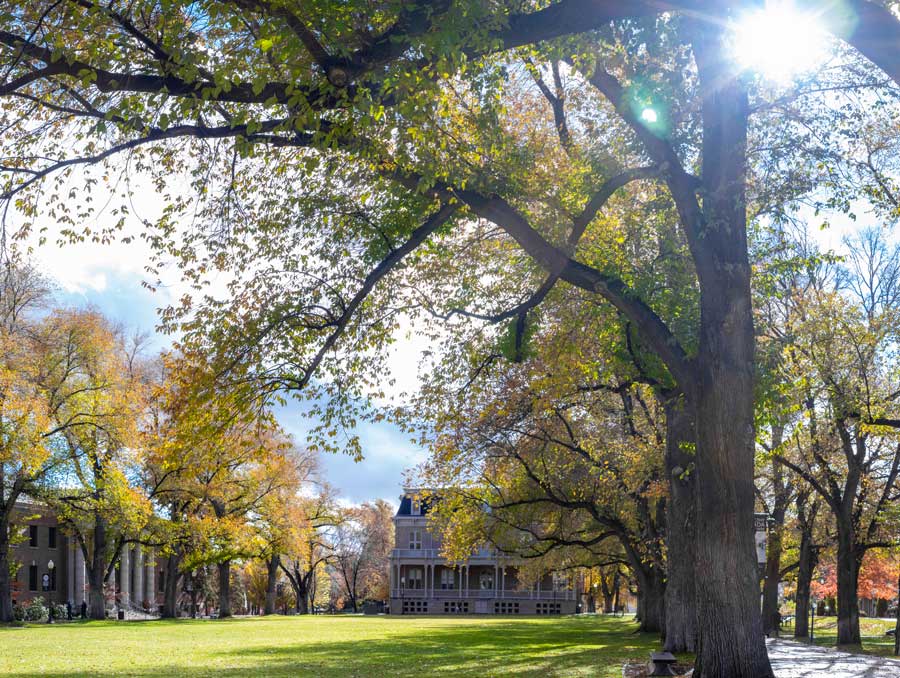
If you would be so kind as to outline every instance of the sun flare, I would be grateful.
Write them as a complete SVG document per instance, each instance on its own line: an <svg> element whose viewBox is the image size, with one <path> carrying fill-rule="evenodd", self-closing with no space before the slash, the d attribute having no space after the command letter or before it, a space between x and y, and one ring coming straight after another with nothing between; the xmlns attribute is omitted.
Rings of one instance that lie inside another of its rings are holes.
<svg viewBox="0 0 900 678"><path fill-rule="evenodd" d="M824 61L829 47L828 36L815 13L800 8L788 0L767 0L765 7L745 13L734 23L732 49L736 61L741 68L755 72L768 79L783 82L813 69Z"/></svg>

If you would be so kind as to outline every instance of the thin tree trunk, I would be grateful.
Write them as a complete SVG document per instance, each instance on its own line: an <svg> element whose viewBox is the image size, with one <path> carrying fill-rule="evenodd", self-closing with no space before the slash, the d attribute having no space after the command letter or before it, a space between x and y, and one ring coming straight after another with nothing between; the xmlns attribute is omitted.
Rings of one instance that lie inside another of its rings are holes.
<svg viewBox="0 0 900 678"><path fill-rule="evenodd" d="M695 475L694 471L695 447L695 436L692 412L681 397L672 397L665 402L666 422L666 469L669 486L669 499L667 506L666 527L667 559L666 563L667 579L665 592L666 630L664 649L671 652L695 652L697 645L697 627L695 577Z"/></svg>
<svg viewBox="0 0 900 678"><path fill-rule="evenodd" d="M811 583L817 559L815 551L812 545L812 536L804 531L801 535L795 604L795 623L794 638L807 638L809 634L809 612Z"/></svg>
<svg viewBox="0 0 900 678"><path fill-rule="evenodd" d="M0 513L0 622L13 622L12 591L12 581L10 567L10 528L8 512L4 511ZM10 501L10 506L14 505Z"/></svg>
<svg viewBox="0 0 900 678"><path fill-rule="evenodd" d="M230 559L216 565L218 569L219 589L219 618L226 618L232 616L231 602Z"/></svg>
<svg viewBox="0 0 900 678"><path fill-rule="evenodd" d="M276 601L278 572L280 565L280 556L276 554L271 557L267 562L267 583L264 612L263 615L271 615L276 613Z"/></svg>
<svg viewBox="0 0 900 678"><path fill-rule="evenodd" d="M837 516L838 543L837 556L837 595L838 633L837 644L840 646L861 644L859 621L858 594L858 584L859 562L857 555L851 517Z"/></svg>
<svg viewBox="0 0 900 678"><path fill-rule="evenodd" d="M783 544L784 522L789 496L789 489L784 482L783 469L780 463L772 461L774 499L772 516L773 526L768 538L766 557L765 579L763 589L763 598L762 617L764 634L770 635L778 631L780 624L778 600ZM775 425L772 436L772 449L776 449L781 445L783 428Z"/></svg>
<svg viewBox="0 0 900 678"><path fill-rule="evenodd" d="M894 635L894 656L900 656L900 572L898 572L898 603L896 613L896 617Z"/></svg>
<svg viewBox="0 0 900 678"><path fill-rule="evenodd" d="M710 21L693 22L693 48L700 78L703 137L702 164L703 219L690 225L703 231L695 234L696 263L700 281L701 321L692 400L696 406L697 458L697 531L696 568L699 645L694 678L772 678L773 674L767 655L760 616L759 588L754 539L754 462L755 458L754 395L755 338L751 297L745 203L748 100L746 89L726 53L722 26L713 16Z"/></svg>

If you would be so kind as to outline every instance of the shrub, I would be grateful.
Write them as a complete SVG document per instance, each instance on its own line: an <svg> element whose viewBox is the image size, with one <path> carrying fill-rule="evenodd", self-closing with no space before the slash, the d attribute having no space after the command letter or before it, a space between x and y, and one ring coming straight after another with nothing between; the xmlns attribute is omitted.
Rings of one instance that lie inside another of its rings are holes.
<svg viewBox="0 0 900 678"><path fill-rule="evenodd" d="M13 617L14 621L19 622L23 622L26 616L26 612L25 608L21 605L17 603L13 607Z"/></svg>
<svg viewBox="0 0 900 678"><path fill-rule="evenodd" d="M47 618L48 613L48 609L45 607L43 598L39 596L30 601L25 608L25 621L40 621Z"/></svg>

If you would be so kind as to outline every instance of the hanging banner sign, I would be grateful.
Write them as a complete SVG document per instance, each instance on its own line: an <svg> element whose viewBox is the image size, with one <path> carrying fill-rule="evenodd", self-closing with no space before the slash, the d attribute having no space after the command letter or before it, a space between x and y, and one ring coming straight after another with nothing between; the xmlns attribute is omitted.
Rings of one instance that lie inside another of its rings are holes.
<svg viewBox="0 0 900 678"><path fill-rule="evenodd" d="M767 532L768 528L769 516L764 513L757 513L754 520L755 538L757 557L757 562L760 566L766 563Z"/></svg>

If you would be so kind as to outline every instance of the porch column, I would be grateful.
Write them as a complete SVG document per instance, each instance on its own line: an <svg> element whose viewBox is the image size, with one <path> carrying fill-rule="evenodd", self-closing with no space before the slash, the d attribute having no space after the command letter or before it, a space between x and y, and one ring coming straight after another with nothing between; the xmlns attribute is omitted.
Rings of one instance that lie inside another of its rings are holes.
<svg viewBox="0 0 900 678"><path fill-rule="evenodd" d="M434 598L435 596L435 566L436 565L432 564L431 571L431 588L432 592L431 597Z"/></svg>
<svg viewBox="0 0 900 678"><path fill-rule="evenodd" d="M499 573L499 566L495 563L494 569L495 569L493 581L493 589L496 598L498 595Z"/></svg>
<svg viewBox="0 0 900 678"><path fill-rule="evenodd" d="M156 584L156 564L154 554L152 550L148 550L146 555L147 569L146 577L147 599L150 601L152 613L156 611L156 601L157 597Z"/></svg>
<svg viewBox="0 0 900 678"><path fill-rule="evenodd" d="M502 568L501 569L501 589L500 587L501 598L505 598L505 567L504 567Z"/></svg>
<svg viewBox="0 0 900 678"><path fill-rule="evenodd" d="M130 602L130 589L131 571L130 546L124 545L120 557L120 567L119 571L120 577L120 601L123 607L128 607Z"/></svg>
<svg viewBox="0 0 900 678"><path fill-rule="evenodd" d="M74 579L75 571L75 550L72 538L67 539L68 548L66 552L66 573L67 601L74 607L75 605L75 583Z"/></svg>
<svg viewBox="0 0 900 678"><path fill-rule="evenodd" d="M134 549L133 557L134 561L134 587L133 596L135 604L142 608L144 603L147 599L145 590L144 573L144 560L142 548L139 544Z"/></svg>
<svg viewBox="0 0 900 678"><path fill-rule="evenodd" d="M79 607L85 599L85 569L84 556L80 545L76 539L74 539L75 543L74 556L74 605Z"/></svg>

